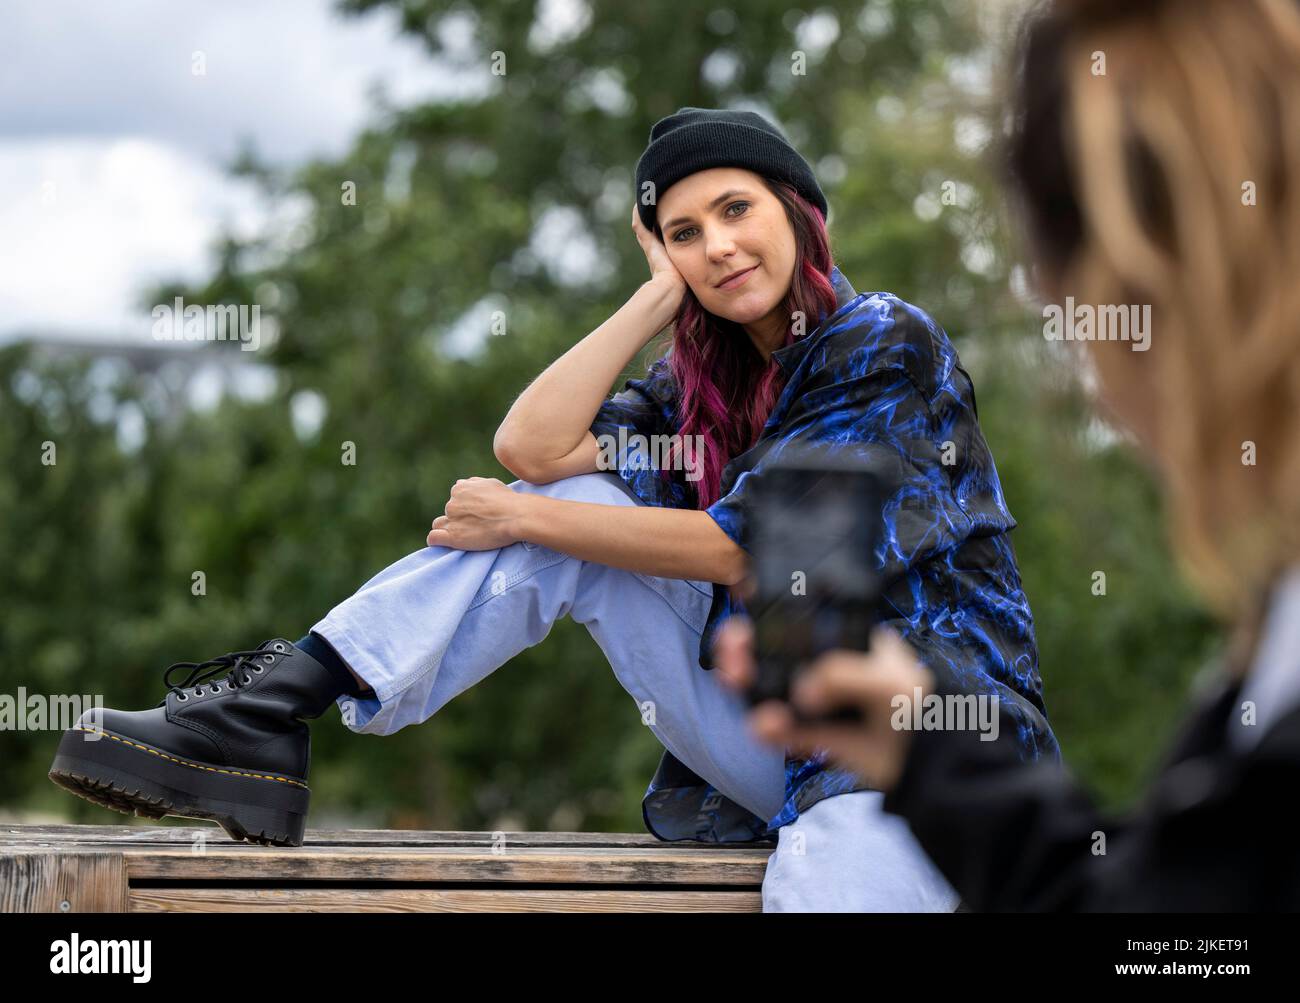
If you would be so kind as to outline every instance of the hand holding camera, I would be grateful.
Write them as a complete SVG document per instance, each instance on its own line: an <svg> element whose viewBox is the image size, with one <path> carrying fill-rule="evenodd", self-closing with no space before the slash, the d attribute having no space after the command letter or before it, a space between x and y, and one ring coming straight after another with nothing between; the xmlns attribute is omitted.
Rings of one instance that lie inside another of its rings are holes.
<svg viewBox="0 0 1300 1003"><path fill-rule="evenodd" d="M911 730L893 728L889 724L895 701L900 695L912 700L919 686L923 697L934 691L934 675L917 659L910 646L892 630L878 627L873 633L871 652L832 649L811 662L795 679L788 703L770 699L757 704L749 715L750 726L759 739L789 749L797 755L809 757L818 749L826 750L830 759L856 773L876 790L889 791L898 780L910 744ZM724 684L743 692L754 677L753 625L746 616L733 616L720 626L714 647L716 670ZM852 710L860 723L847 723L826 713L835 710Z"/></svg>
<svg viewBox="0 0 1300 1003"><path fill-rule="evenodd" d="M819 747L877 789L886 791L898 780L911 733L889 726L896 696L932 692L935 679L896 632L876 627L883 580L876 557L881 535L883 502L876 478L855 459L809 448L789 451L765 466L752 491L753 573L738 591L753 617L735 615L721 625L715 644L715 668L724 684L744 693L754 708L749 720L759 738L809 756Z"/></svg>

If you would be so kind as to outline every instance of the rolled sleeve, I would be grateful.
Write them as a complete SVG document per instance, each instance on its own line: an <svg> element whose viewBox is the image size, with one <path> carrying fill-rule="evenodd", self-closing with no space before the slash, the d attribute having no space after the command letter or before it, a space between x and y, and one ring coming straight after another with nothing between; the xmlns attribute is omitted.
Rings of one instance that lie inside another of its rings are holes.
<svg viewBox="0 0 1300 1003"><path fill-rule="evenodd" d="M663 382L668 375L666 362L659 360L651 366L645 379L627 379L623 390L605 400L597 412L590 426L591 433L598 438L604 434L616 437L622 428L628 435L639 434L646 436L669 433L673 405L670 397L666 397Z"/></svg>
<svg viewBox="0 0 1300 1003"><path fill-rule="evenodd" d="M739 476L730 491L705 509L727 536L735 543L748 552L748 526L745 514L745 508L749 495L748 481L754 474L749 471L743 471Z"/></svg>
<svg viewBox="0 0 1300 1003"><path fill-rule="evenodd" d="M656 462L656 457L667 455L668 437L674 433L676 403L667 359L660 359L651 365L646 378L627 380L623 390L604 401L589 427L601 450L597 459L598 469L617 473L642 501L650 505L676 508L691 507L692 497L683 478L661 468Z"/></svg>

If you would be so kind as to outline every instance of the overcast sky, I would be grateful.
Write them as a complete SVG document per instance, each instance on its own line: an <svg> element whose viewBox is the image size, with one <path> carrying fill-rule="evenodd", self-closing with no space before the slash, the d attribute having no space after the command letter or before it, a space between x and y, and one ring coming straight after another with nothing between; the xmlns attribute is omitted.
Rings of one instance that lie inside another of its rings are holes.
<svg viewBox="0 0 1300 1003"><path fill-rule="evenodd" d="M327 0L222 0L138 0L110 3L75 0L10 0L0 32L0 280L0 342L24 332L52 336L134 337L147 330L148 314L137 305L141 290L158 277L202 277L210 263L209 245L224 221L248 233L260 227L267 212L249 187L226 178L223 168L247 137L265 160L293 164L314 155L338 155L371 115L370 87L377 83L399 106L457 93L465 77L440 70L415 40L399 39L390 11L344 19ZM192 72L196 51L206 63L203 75Z"/></svg>

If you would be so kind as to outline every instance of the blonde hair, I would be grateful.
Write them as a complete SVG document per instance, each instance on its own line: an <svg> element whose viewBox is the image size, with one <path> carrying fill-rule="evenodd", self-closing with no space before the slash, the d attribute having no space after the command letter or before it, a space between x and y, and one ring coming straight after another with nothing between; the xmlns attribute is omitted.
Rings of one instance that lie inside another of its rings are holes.
<svg viewBox="0 0 1300 1003"><path fill-rule="evenodd" d="M1047 244L1051 289L1087 305L1151 305L1148 351L1119 340L1088 342L1104 405L1137 435L1157 461L1165 486L1175 550L1189 578L1211 605L1236 622L1255 618L1275 574L1300 558L1300 5L1294 0L1191 0L1115 3L1057 3L1026 35L1025 45L1048 44L1056 57L1060 159L1073 203L1065 213L1050 201L1042 179L1025 200L1041 247ZM1044 129L1022 123L1013 156L1020 174L1033 169ZM1040 124L1046 110L1041 97L1023 95L1018 100L1038 106ZM1066 218L1066 239L1050 232Z"/></svg>

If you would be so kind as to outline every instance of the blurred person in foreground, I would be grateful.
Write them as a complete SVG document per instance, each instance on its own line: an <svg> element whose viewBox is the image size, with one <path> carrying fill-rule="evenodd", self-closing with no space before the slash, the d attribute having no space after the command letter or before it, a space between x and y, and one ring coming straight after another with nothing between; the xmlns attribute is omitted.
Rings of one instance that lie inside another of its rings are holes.
<svg viewBox="0 0 1300 1003"><path fill-rule="evenodd" d="M856 704L868 718L867 726L797 724L788 705L767 701L749 715L758 736L797 749L819 748L886 793L884 808L906 819L921 844L972 909L1022 911L1274 911L1300 908L1300 855L1284 815L1300 781L1300 214L1300 5L1294 0L1045 3L1028 16L1018 43L1008 164L1046 301L1095 305L1150 304L1153 320L1147 351L1100 337L1087 343L1087 358L1099 378L1101 411L1131 431L1163 483L1174 546L1190 580L1232 630L1226 662L1197 698L1151 786L1126 819L1104 817L1068 771L1053 764L1023 762L1005 741L981 741L971 729L907 730L908 703L957 692L944 665L925 666L898 635L879 629L868 653L832 650L808 665L792 689L792 704L810 713ZM747 620L734 616L718 630L716 662L728 684L743 688L752 676L752 632Z"/></svg>

